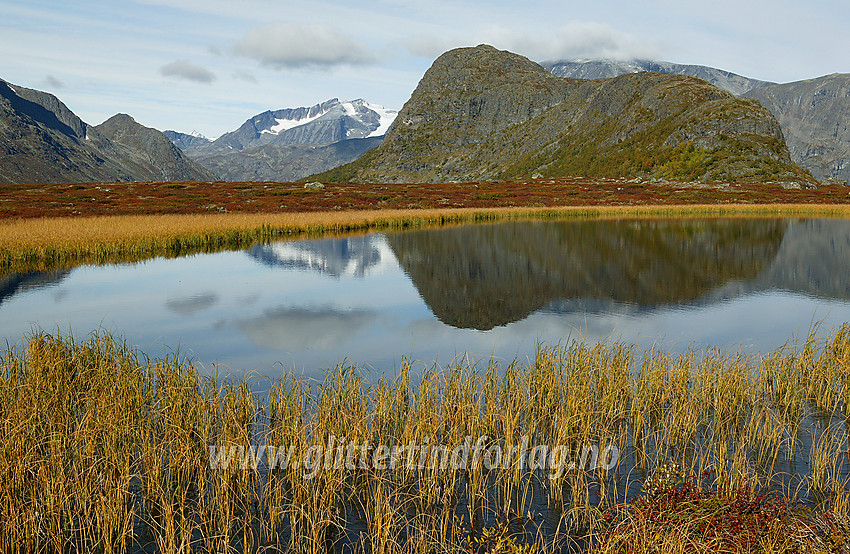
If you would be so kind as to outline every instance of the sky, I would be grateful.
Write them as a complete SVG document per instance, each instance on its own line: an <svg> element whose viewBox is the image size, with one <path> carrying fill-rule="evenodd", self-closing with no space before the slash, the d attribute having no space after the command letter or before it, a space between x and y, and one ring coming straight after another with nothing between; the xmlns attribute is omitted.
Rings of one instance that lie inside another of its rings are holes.
<svg viewBox="0 0 850 554"><path fill-rule="evenodd" d="M265 110L314 105L333 97L348 101L359 97L395 110L402 107L433 60L448 49L485 43L529 57L535 61L585 59L651 59L713 66L749 77L776 82L790 82L837 72L850 73L850 32L850 4L845 0L711 0L652 0L542 1L538 2L443 0L324 1L288 0L0 0L0 78L15 84L53 93L86 122L97 125L116 113L128 113L140 123L161 130L196 131L212 138L239 127L246 119Z"/></svg>

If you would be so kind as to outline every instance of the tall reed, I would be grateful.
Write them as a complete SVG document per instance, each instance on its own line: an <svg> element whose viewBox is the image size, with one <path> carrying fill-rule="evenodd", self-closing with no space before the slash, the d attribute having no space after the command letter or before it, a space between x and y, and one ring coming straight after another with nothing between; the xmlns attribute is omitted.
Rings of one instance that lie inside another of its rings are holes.
<svg viewBox="0 0 850 554"><path fill-rule="evenodd" d="M404 361L396 375L373 377L348 363L330 369L320 382L285 374L260 391L245 381L230 382L202 376L190 362L174 358L148 359L114 337L95 334L82 340L39 333L0 354L0 453L0 551L195 552L325 552L348 541L369 552L465 552L480 547L531 544L546 552L579 542L606 551L617 551L611 535L604 535L604 514L641 494L648 495L695 480L737 502L761 502L739 491L772 487L793 502L811 502L833 526L848 514L848 380L850 376L850 325L825 338L813 333L804 341L764 355L689 350L678 355L616 343L541 346L533 362L503 366L467 362L417 371ZM636 513L627 520L632 533L650 528Z"/></svg>

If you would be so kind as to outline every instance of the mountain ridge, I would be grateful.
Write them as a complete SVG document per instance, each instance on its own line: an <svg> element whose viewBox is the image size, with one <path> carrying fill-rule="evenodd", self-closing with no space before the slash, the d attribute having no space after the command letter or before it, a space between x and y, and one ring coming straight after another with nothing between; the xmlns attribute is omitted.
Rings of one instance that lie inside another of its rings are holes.
<svg viewBox="0 0 850 554"><path fill-rule="evenodd" d="M780 123L793 161L822 182L850 182L850 138L847 131L850 114L850 74L837 73L786 83L776 83L749 78L728 71L707 66L648 60L565 60L545 62L541 64L556 76L586 79L610 78L626 73L653 71L671 74L685 74L701 78L740 97L759 100Z"/></svg>
<svg viewBox="0 0 850 554"><path fill-rule="evenodd" d="M138 175L146 175L147 180L181 181L188 180L214 180L216 175L187 157L160 131L142 125L126 114L116 114L94 128L114 143L126 148L129 157L139 165Z"/></svg>
<svg viewBox="0 0 850 554"><path fill-rule="evenodd" d="M88 125L55 96L45 92L18 86L0 79L0 183L100 182L146 180L169 178L199 180L210 179L212 175L186 158L159 131L143 127L132 121L130 128L127 119L121 118L104 127ZM143 132L148 139L140 142L110 140L107 134L121 131L126 135ZM185 171L178 173L172 171L179 166Z"/></svg>
<svg viewBox="0 0 850 554"><path fill-rule="evenodd" d="M357 159L366 152L380 145L383 137L348 139L325 145L299 144L282 145L269 144L238 151L220 152L198 155L193 159L213 172L218 179L226 181L267 181L290 182L318 172L327 171Z"/></svg>

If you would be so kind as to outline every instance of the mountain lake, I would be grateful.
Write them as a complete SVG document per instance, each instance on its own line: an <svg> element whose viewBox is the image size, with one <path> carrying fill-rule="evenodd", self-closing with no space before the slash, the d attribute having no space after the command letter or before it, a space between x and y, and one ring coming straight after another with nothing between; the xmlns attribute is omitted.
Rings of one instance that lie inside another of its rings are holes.
<svg viewBox="0 0 850 554"><path fill-rule="evenodd" d="M119 335L152 357L170 353L195 361L202 374L275 376L287 371L319 379L325 370L341 362L352 363L371 374L393 373L404 359L421 368L449 364L462 357L473 363L529 361L540 344L565 345L574 340L618 342L679 352L691 347L766 353L794 340L803 342L812 328L827 335L850 319L850 221L823 219L731 219L703 219L513 222L265 244L244 250L107 266L85 266L45 273L10 274L0 280L0 336L13 346L35 329L83 336L97 330Z"/></svg>

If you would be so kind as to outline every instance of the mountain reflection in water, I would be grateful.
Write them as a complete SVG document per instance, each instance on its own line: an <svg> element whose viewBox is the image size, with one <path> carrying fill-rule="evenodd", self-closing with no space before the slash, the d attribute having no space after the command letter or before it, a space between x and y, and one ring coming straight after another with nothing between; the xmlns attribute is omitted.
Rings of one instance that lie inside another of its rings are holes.
<svg viewBox="0 0 850 554"><path fill-rule="evenodd" d="M633 220L629 221L521 222L419 231L388 235L388 241L400 263L427 304L441 321L455 327L485 330L519 320L555 301L570 299L609 301L646 307L690 302L721 286L755 278L775 259L788 224L780 220Z"/></svg>
<svg viewBox="0 0 850 554"><path fill-rule="evenodd" d="M315 374L346 359L379 372L396 370L403 358L423 363L449 363L457 355L502 360L533 358L537 343L557 344L576 337L679 348L691 345L768 351L808 332L812 324L824 320L827 332L850 318L850 220L725 218L721 219L643 219L509 222L257 245L243 252L228 252L113 266L85 266L49 273L10 274L0 278L0 337L13 344L34 328L68 331L79 337L102 327L120 334L152 355L174 350L191 356L210 368L217 363L232 370L274 375L282 368Z"/></svg>

